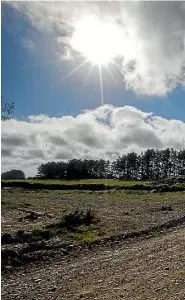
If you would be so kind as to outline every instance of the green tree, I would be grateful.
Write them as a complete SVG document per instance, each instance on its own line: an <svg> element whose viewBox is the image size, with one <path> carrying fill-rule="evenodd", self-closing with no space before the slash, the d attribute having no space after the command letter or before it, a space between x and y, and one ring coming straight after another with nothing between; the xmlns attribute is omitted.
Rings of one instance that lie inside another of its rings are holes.
<svg viewBox="0 0 185 300"><path fill-rule="evenodd" d="M24 180L25 179L25 175L23 171L22 170L18 170L12 169L12 170L5 172L1 174L1 179L4 180L11 180L15 179L19 180L18 179L22 180L22 179Z"/></svg>

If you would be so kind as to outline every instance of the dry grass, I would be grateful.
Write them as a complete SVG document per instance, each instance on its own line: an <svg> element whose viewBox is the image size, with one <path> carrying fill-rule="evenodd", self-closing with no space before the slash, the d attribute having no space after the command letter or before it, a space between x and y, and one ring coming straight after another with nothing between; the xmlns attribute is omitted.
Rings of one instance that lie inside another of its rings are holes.
<svg viewBox="0 0 185 300"><path fill-rule="evenodd" d="M2 190L2 233L12 233L21 230L28 232L35 230L43 230L47 225L56 223L67 214L74 211L77 207L84 210L92 209L96 217L100 220L99 224L99 228L102 236L108 236L122 232L127 232L144 229L148 227L168 221L181 213L184 209L184 192L168 193L158 194L145 192L129 191L106 191L102 192L68 191L34 191L13 189L11 190ZM33 221L24 217L30 214L30 212L36 212L37 216ZM164 206L171 206L172 210L161 208Z"/></svg>

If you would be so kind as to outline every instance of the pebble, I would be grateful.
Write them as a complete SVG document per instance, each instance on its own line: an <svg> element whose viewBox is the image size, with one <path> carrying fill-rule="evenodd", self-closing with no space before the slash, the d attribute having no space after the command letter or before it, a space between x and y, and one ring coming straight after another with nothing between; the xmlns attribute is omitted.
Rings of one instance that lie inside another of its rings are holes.
<svg viewBox="0 0 185 300"><path fill-rule="evenodd" d="M36 278L32 279L36 282L39 282L43 280L39 278L38 278Z"/></svg>
<svg viewBox="0 0 185 300"><path fill-rule="evenodd" d="M102 283L104 281L102 280L98 280L98 283Z"/></svg>

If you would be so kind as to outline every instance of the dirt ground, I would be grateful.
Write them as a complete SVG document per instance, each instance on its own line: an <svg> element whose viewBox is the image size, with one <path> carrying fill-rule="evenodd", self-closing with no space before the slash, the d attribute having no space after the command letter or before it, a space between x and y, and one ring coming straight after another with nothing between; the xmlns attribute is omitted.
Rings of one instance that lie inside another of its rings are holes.
<svg viewBox="0 0 185 300"><path fill-rule="evenodd" d="M124 240L91 249L86 249L63 257L60 252L46 261L41 260L19 267L11 268L2 274L2 299L44 299L48 300L61 299L151 299L161 300L185 299L185 238L185 226L184 225L152 235ZM159 194L143 192L120 192L116 191L106 192L71 192L45 191L35 192L20 190L4 190L2 194L2 232L13 232L20 229L29 231L35 228L39 228L57 220L61 215L73 210L80 205L83 209L91 207L100 220L99 226L103 237L121 233L144 229L157 224L161 224L176 217L184 212L185 197L183 192ZM17 221L31 210L43 213L35 221ZM164 206L172 209L163 210Z"/></svg>
<svg viewBox="0 0 185 300"><path fill-rule="evenodd" d="M47 225L55 222L67 213L72 212L77 208L85 210L91 208L97 218L99 218L99 232L101 236L108 236L117 234L121 232L128 232L147 228L169 220L185 211L185 192L167 193L155 193L140 191L107 191L103 192L73 191L32 191L20 189L2 190L2 208L1 219L2 233L11 233L20 230L30 231L36 229L40 229ZM19 221L32 211L39 213L41 215L34 221L26 220ZM162 206L171 206L171 210L163 210Z"/></svg>
<svg viewBox="0 0 185 300"><path fill-rule="evenodd" d="M180 300L185 299L185 258L184 254L185 248L185 242L184 238L185 232L185 228L182 227L153 238L139 240L116 245L111 248L99 248L94 251L83 252L76 257L61 258L60 256L47 263L34 264L18 269L13 273L8 273L3 276L2 289L2 299L45 299L122 299L161 299L170 300L175 299Z"/></svg>

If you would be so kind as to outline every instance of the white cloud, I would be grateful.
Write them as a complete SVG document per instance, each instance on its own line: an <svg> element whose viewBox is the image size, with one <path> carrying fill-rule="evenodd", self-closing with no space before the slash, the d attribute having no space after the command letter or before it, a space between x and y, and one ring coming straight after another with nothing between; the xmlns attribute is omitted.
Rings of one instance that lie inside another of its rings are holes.
<svg viewBox="0 0 185 300"><path fill-rule="evenodd" d="M185 6L183 2L160 2L152 1L148 2L130 1L117 2L113 1L105 2L75 2L71 1L63 2L28 2L20 2L11 2L11 5L25 15L34 27L45 34L46 33L55 39L58 46L63 43L69 47L69 42L71 34L73 34L75 21L80 18L91 15L95 15L102 20L106 20L113 24L118 23L121 27L124 47L123 48L121 70L125 87L132 90L137 94L154 95L162 96L174 89L178 83L185 86Z"/></svg>
<svg viewBox="0 0 185 300"><path fill-rule="evenodd" d="M69 116L64 116L60 118L51 118L44 115L30 116L27 121L20 121L13 119L2 122L2 172L12 168L19 168L25 171L27 175L34 175L39 165L44 162L51 161L67 160L74 157L79 158L99 158L114 159L119 155L133 151L139 152L149 148L156 148L161 149L171 147L178 149L184 146L185 134L185 123L178 120L170 120L141 111L132 106L116 107L109 105L105 105L92 110L85 111L75 117Z"/></svg>
<svg viewBox="0 0 185 300"><path fill-rule="evenodd" d="M22 45L26 48L30 50L31 50L35 49L35 45L34 42L26 38L22 39Z"/></svg>

